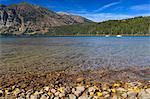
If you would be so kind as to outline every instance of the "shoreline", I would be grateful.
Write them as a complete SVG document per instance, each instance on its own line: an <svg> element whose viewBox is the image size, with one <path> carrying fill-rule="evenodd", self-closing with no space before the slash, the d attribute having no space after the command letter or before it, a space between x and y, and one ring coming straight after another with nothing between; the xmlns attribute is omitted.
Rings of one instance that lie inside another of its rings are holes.
<svg viewBox="0 0 150 99"><path fill-rule="evenodd" d="M33 34L29 35L31 34L23 35L18 35L12 34L14 35L10 34L12 35L7 34L5 35L0 35L0 37L105 37L108 35L86 35L88 34L82 35L83 34L79 35L37 35L39 34L35 35L31 35ZM132 35L124 34L126 35L117 34L120 35L123 37L131 37L129 36L134 37L150 37L150 34L142 35ZM109 37L115 37L118 35L109 35Z"/></svg>
<svg viewBox="0 0 150 99"><path fill-rule="evenodd" d="M19 73L1 74L0 77L0 86L1 88L5 88L8 86L14 85L16 84L21 87L23 84L25 89L28 89L28 87L33 87L34 85L35 89L37 86L40 87L39 84L42 86L46 85L46 84L50 83L54 84L56 81L68 84L69 85L75 83L76 83L76 79L81 78L79 77L84 78L84 81L88 83L99 82L104 82L111 83L116 81L131 82L139 81L144 83L150 80L150 68L139 68L129 67L131 68L117 69L113 69L101 68L96 70L92 70L80 71L76 72L71 70L60 70L43 72L33 71Z"/></svg>

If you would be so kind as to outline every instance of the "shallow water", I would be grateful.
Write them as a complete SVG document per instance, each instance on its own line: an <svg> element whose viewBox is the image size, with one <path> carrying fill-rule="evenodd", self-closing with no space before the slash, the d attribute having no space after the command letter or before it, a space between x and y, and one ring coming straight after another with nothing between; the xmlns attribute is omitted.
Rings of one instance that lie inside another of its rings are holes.
<svg viewBox="0 0 150 99"><path fill-rule="evenodd" d="M79 71L77 70L96 69L102 67L123 67L134 66L145 67L150 66L150 37L120 37L122 38L114 37L1 37L0 40L0 72L1 74L7 72L15 72L30 71L34 70L41 71L39 70L48 71L67 69L74 70Z"/></svg>

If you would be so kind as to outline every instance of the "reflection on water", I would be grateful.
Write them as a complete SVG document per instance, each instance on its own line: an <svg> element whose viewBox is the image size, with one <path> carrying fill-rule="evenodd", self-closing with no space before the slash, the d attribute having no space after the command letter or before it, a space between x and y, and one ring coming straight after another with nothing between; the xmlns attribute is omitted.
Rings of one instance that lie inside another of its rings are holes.
<svg viewBox="0 0 150 99"><path fill-rule="evenodd" d="M150 37L124 37L120 38L114 37L32 37L10 38L2 37L4 38L0 38L1 39L0 50L1 54L0 55L0 65L1 69L0 73L2 73L7 70L8 71L18 71L34 69L39 70L54 70L70 68L74 70L81 69L91 69L98 68L102 66L115 67L122 66L150 66Z"/></svg>

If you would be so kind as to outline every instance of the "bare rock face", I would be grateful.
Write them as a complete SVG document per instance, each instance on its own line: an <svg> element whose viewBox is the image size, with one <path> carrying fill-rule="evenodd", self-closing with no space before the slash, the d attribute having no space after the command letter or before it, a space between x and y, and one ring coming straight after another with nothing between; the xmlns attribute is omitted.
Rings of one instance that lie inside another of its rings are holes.
<svg viewBox="0 0 150 99"><path fill-rule="evenodd" d="M58 14L63 18L67 20L68 24L79 23L91 22L93 22L83 17L75 15L67 14L69 13L60 12L58 13L56 14Z"/></svg>
<svg viewBox="0 0 150 99"><path fill-rule="evenodd" d="M8 8L4 6L0 6L0 33L1 33L5 34L6 33L18 31L21 24L21 21L17 14L16 14L15 10L11 9Z"/></svg>
<svg viewBox="0 0 150 99"><path fill-rule="evenodd" d="M26 3L19 3L21 4L16 4L8 6L2 5L0 5L0 34L21 34L26 33L30 34L35 33L44 33L48 32L48 28L57 26L68 25L83 23L87 22L91 22L91 21L82 17L73 15L64 15L56 13L45 8L39 7L40 6L36 6Z"/></svg>

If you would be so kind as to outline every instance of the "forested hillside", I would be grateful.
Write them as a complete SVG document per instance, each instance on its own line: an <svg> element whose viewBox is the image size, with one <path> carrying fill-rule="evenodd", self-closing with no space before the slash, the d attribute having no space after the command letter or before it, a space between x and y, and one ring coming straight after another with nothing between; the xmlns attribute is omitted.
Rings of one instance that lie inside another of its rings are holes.
<svg viewBox="0 0 150 99"><path fill-rule="evenodd" d="M88 23L75 25L63 26L50 28L48 33L45 35L120 35L118 34L123 35L150 35L150 16L146 16L148 17L138 17L122 20L112 20L96 23Z"/></svg>

